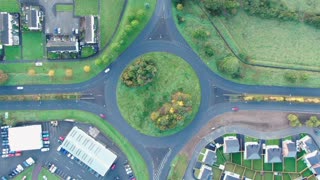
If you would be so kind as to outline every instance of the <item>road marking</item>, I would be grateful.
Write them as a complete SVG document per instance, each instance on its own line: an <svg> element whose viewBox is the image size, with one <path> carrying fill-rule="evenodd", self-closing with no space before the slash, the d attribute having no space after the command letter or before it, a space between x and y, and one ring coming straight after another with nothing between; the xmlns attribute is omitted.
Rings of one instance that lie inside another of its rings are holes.
<svg viewBox="0 0 320 180"><path fill-rule="evenodd" d="M69 161L71 164L75 164L73 162Z"/></svg>
<svg viewBox="0 0 320 180"><path fill-rule="evenodd" d="M82 178L80 175L77 175L81 180Z"/></svg>
<svg viewBox="0 0 320 180"><path fill-rule="evenodd" d="M58 159L56 158L53 159L56 161L58 161Z"/></svg>
<svg viewBox="0 0 320 180"><path fill-rule="evenodd" d="M70 169L70 168L66 166L65 166L69 171Z"/></svg>

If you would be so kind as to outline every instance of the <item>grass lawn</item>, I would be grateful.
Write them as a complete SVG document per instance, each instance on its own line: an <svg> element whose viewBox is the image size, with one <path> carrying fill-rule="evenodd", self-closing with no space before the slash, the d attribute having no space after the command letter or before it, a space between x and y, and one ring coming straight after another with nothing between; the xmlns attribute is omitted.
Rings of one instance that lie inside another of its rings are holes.
<svg viewBox="0 0 320 180"><path fill-rule="evenodd" d="M232 161L233 163L241 165L242 153L233 153L231 154L232 158Z"/></svg>
<svg viewBox="0 0 320 180"><path fill-rule="evenodd" d="M273 173L271 172L265 172L264 175L264 179L268 180L272 180L273 178Z"/></svg>
<svg viewBox="0 0 320 180"><path fill-rule="evenodd" d="M178 154L180 155L176 156L171 165L171 168L169 173L168 180L172 180L183 179L184 175L188 165L188 159L187 155L183 154Z"/></svg>
<svg viewBox="0 0 320 180"><path fill-rule="evenodd" d="M255 171L248 169L246 169L244 175L244 176L248 178L253 179L255 172Z"/></svg>
<svg viewBox="0 0 320 180"><path fill-rule="evenodd" d="M296 170L296 159L294 158L284 158L284 171L289 172L295 172Z"/></svg>
<svg viewBox="0 0 320 180"><path fill-rule="evenodd" d="M233 171L237 174L242 175L245 169L245 168L240 166L236 166L235 171Z"/></svg>
<svg viewBox="0 0 320 180"><path fill-rule="evenodd" d="M20 12L20 5L19 0L0 0L0 12Z"/></svg>
<svg viewBox="0 0 320 180"><path fill-rule="evenodd" d="M283 76L289 71L296 73L302 72L301 71L283 70L272 68L265 68L246 65L242 64L242 68L243 78L239 79L235 79L220 72L217 68L217 62L228 56L232 56L230 51L229 51L221 38L217 33L199 7L192 1L185 1L183 12L177 12L176 8L173 6L174 17L177 13L183 17L185 21L179 25L176 17L177 27L188 43L210 69L217 74L227 79L238 83L254 85L267 85L288 86L311 87L320 87L320 73L302 71L310 78L305 81L299 81L292 83L288 82ZM205 38L207 40L198 40L192 37L192 35L195 29L199 29L201 27L206 32L208 32L209 36ZM213 55L211 56L206 55L205 51L206 47L207 45L213 51ZM302 41L303 36L296 38L291 38L288 43L293 43L290 41ZM296 26L296 32L302 31L304 27L300 27ZM309 38L305 43L316 41L316 38L311 39ZM286 41L282 41L283 47L280 49L285 50ZM313 62L315 59L320 57L320 56L311 56L313 60L307 60ZM293 51L292 53L297 56L301 55ZM314 54L320 53L320 50L315 52L310 52ZM282 39L289 36L286 34L282 34L286 37L282 37ZM246 28L250 28L251 24L248 24ZM314 34L311 30L310 38ZM275 56L285 56L282 54L278 54ZM284 31L283 29L279 29L280 33ZM299 43L294 46L300 47ZM311 49L318 48L318 46L315 46ZM266 56L271 55L268 51ZM310 55L306 53L306 56L311 57ZM266 48L261 47L261 51ZM275 47L273 51L278 51ZM297 62L297 58L292 60ZM275 26L272 28L276 28L279 26ZM274 41L278 42L278 38ZM269 44L273 42L269 40ZM319 68L320 66L312 66ZM307 29L312 27L305 27ZM314 31L320 31L320 30L312 30ZM316 37L319 37L318 33ZM295 37L294 35L289 37ZM265 47L270 49L271 47ZM290 59L290 56L286 53ZM302 64L302 61L298 62ZM320 64L320 61L316 62ZM311 69L311 66L307 67Z"/></svg>
<svg viewBox="0 0 320 180"><path fill-rule="evenodd" d="M272 165L273 167L272 163L263 163L263 170L266 171L272 171Z"/></svg>
<svg viewBox="0 0 320 180"><path fill-rule="evenodd" d="M23 59L28 60L40 60L45 58L44 55L44 44L43 46L44 38L42 32L23 32L22 35L22 44L23 49L22 56L23 54Z"/></svg>
<svg viewBox="0 0 320 180"><path fill-rule="evenodd" d="M226 161L225 157L224 157L222 148L218 148L220 149L217 149L216 153L217 157L217 161L216 164L219 165L224 165Z"/></svg>
<svg viewBox="0 0 320 180"><path fill-rule="evenodd" d="M120 19L121 12L123 8L125 0L100 0L100 44L102 48L106 46L107 42L109 41L116 29L118 23ZM109 10L104 10L107 9Z"/></svg>
<svg viewBox="0 0 320 180"><path fill-rule="evenodd" d="M251 168L252 160L242 160L242 165L246 167L251 169L252 167Z"/></svg>
<svg viewBox="0 0 320 180"><path fill-rule="evenodd" d="M99 15L99 0L76 0L74 1L75 5L75 15L78 16ZM108 11L110 7L107 9L104 10Z"/></svg>
<svg viewBox="0 0 320 180"><path fill-rule="evenodd" d="M302 173L303 177L308 177L312 175L313 174L312 171L311 171L308 169L306 170Z"/></svg>
<svg viewBox="0 0 320 180"><path fill-rule="evenodd" d="M262 159L257 159L259 160L252 160L253 162L253 169L256 170L262 170L263 166L262 168L263 163L262 165L263 161Z"/></svg>
<svg viewBox="0 0 320 180"><path fill-rule="evenodd" d="M266 145L280 145L280 140L278 139L274 139L270 140L266 140Z"/></svg>
<svg viewBox="0 0 320 180"><path fill-rule="evenodd" d="M34 167L34 165L31 166L26 169L20 174L13 179L15 180L19 180L23 179L24 176L26 176L26 180L32 180L32 174Z"/></svg>
<svg viewBox="0 0 320 180"><path fill-rule="evenodd" d="M19 60L23 59L21 57L21 46L6 46L4 47L5 55L5 60Z"/></svg>
<svg viewBox="0 0 320 180"><path fill-rule="evenodd" d="M278 171L279 172L283 171L283 164L281 163L274 163L273 166L273 171ZM293 170L293 172L294 172L294 171Z"/></svg>
<svg viewBox="0 0 320 180"><path fill-rule="evenodd" d="M289 174L288 173L284 173L282 174L283 176L283 180L291 180L291 178Z"/></svg>
<svg viewBox="0 0 320 180"><path fill-rule="evenodd" d="M94 54L95 52L94 48L90 47L83 47L81 51L81 57L86 58L84 57L88 57Z"/></svg>
<svg viewBox="0 0 320 180"><path fill-rule="evenodd" d="M254 180L262 180L263 178L263 176L261 174L257 172L255 176Z"/></svg>
<svg viewBox="0 0 320 180"><path fill-rule="evenodd" d="M278 175L275 175L274 178L274 180L282 180L282 176Z"/></svg>
<svg viewBox="0 0 320 180"><path fill-rule="evenodd" d="M59 12L73 12L73 5L71 4L57 4L56 7L56 11Z"/></svg>
<svg viewBox="0 0 320 180"><path fill-rule="evenodd" d="M245 137L245 142L258 142L258 139L252 137L246 136Z"/></svg>
<svg viewBox="0 0 320 180"><path fill-rule="evenodd" d="M61 119L75 119L80 122L89 123L100 129L99 130L107 136L124 152L128 159L136 175L137 179L143 179L147 180L150 179L147 167L145 161L125 137L124 137L105 120L94 114L89 113L84 111L70 110L47 110L43 111L8 111L10 119L17 123L17 122L32 121L47 121ZM1 111L0 116L4 116L5 111Z"/></svg>
<svg viewBox="0 0 320 180"><path fill-rule="evenodd" d="M306 164L304 163L303 159L301 159L297 161L297 171L300 172L307 168Z"/></svg>
<svg viewBox="0 0 320 180"><path fill-rule="evenodd" d="M213 179L215 179L219 180L220 179L222 174L222 170L221 170L217 167L213 166L212 168L213 172ZM184 178L179 178L182 179Z"/></svg>
<svg viewBox="0 0 320 180"><path fill-rule="evenodd" d="M130 88L126 86L120 81L118 82L117 95L118 105L123 116L127 120L130 125L142 133L154 136L163 136L173 134L183 129L192 121L198 110L201 98L199 81L197 76L189 64L178 57L167 53L151 53L144 55L153 58L158 70L156 76L152 82L144 86L135 88ZM151 113L159 109L163 104L171 101L171 95L178 91L182 91L192 96L192 114L187 118L183 124L173 129L165 131L160 131L153 123L150 118Z"/></svg>
<svg viewBox="0 0 320 180"><path fill-rule="evenodd" d="M39 175L38 178L40 180L40 179L42 180L44 175L45 176L46 176L48 180L60 180L60 177L59 177L54 174L53 174L48 170L44 168L41 169L43 170L41 170Z"/></svg>
<svg viewBox="0 0 320 180"><path fill-rule="evenodd" d="M227 171L233 172L235 165L235 164L230 163L226 163L225 168L226 172Z"/></svg>

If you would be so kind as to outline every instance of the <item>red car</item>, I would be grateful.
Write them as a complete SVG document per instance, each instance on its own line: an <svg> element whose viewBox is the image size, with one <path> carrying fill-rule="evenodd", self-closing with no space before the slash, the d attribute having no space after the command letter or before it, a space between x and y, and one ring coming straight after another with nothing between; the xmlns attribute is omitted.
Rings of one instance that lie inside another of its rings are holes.
<svg viewBox="0 0 320 180"><path fill-rule="evenodd" d="M61 136L60 135L59 140L64 141L65 138Z"/></svg>
<svg viewBox="0 0 320 180"><path fill-rule="evenodd" d="M49 139L50 138L46 137L42 139L45 141L48 141Z"/></svg>
<svg viewBox="0 0 320 180"><path fill-rule="evenodd" d="M240 109L237 107L232 107L232 111L238 111Z"/></svg>
<svg viewBox="0 0 320 180"><path fill-rule="evenodd" d="M9 154L8 156L10 157L14 157L16 155L14 154Z"/></svg>
<svg viewBox="0 0 320 180"><path fill-rule="evenodd" d="M19 152L15 153L15 156L21 156L21 154L22 153Z"/></svg>
<svg viewBox="0 0 320 180"><path fill-rule="evenodd" d="M114 164L116 163L112 164L111 169L112 170L114 170L116 168L116 164Z"/></svg>
<svg viewBox="0 0 320 180"><path fill-rule="evenodd" d="M107 117L103 114L100 114L98 115L102 118L103 118Z"/></svg>

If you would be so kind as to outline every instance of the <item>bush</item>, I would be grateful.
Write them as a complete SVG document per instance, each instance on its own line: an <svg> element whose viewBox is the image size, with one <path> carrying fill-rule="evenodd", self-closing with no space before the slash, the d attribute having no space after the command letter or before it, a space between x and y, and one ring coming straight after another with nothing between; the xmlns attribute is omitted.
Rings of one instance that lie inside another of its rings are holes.
<svg viewBox="0 0 320 180"><path fill-rule="evenodd" d="M214 54L214 52L213 45L207 42L206 44L205 42L204 50L205 54L209 57L213 56Z"/></svg>
<svg viewBox="0 0 320 180"><path fill-rule="evenodd" d="M295 72L289 71L290 72L286 72L284 76L284 78L288 81L292 83L296 82L298 78L298 76Z"/></svg>
<svg viewBox="0 0 320 180"><path fill-rule="evenodd" d="M171 102L170 103L166 103L160 108L156 111L151 113L150 119L154 122L157 127L162 131L172 129L178 126L179 125L183 125L184 121L192 112L192 106L191 95L180 92L176 92L178 93L173 94L171 98Z"/></svg>
<svg viewBox="0 0 320 180"><path fill-rule="evenodd" d="M239 60L235 57L234 56L230 56L225 58L218 64L218 68L220 71L232 76L232 77L236 77L240 76L240 64Z"/></svg>
<svg viewBox="0 0 320 180"><path fill-rule="evenodd" d="M153 81L154 77L156 76L157 70L156 66L152 59L149 59L141 58L137 60L133 63L134 64L129 65L124 71L121 76L121 79L124 84L129 87L134 87L143 86Z"/></svg>
<svg viewBox="0 0 320 180"><path fill-rule="evenodd" d="M193 38L200 39L205 39L207 36L207 32L202 28L198 28L196 29L192 32L192 34Z"/></svg>
<svg viewBox="0 0 320 180"><path fill-rule="evenodd" d="M235 14L236 14L238 7L239 9L240 3L239 4L238 0L203 0L202 2L206 8L207 9L209 10L212 15L221 15L223 11L224 12L227 12L234 15Z"/></svg>
<svg viewBox="0 0 320 180"><path fill-rule="evenodd" d="M2 70L0 70L0 84L4 84L9 78L9 75Z"/></svg>

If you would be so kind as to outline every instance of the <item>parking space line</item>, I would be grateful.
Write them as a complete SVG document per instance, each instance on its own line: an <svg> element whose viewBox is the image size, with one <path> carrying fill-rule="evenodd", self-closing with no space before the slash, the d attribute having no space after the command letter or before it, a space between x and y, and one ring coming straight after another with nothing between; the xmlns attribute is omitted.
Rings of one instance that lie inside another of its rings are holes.
<svg viewBox="0 0 320 180"><path fill-rule="evenodd" d="M80 175L77 175L81 180L82 178Z"/></svg>
<svg viewBox="0 0 320 180"><path fill-rule="evenodd" d="M68 161L72 164L75 164L71 161Z"/></svg>
<svg viewBox="0 0 320 180"><path fill-rule="evenodd" d="M70 169L70 168L66 166L65 166L69 171Z"/></svg>
<svg viewBox="0 0 320 180"><path fill-rule="evenodd" d="M58 161L58 159L56 158L53 159L56 161Z"/></svg>

